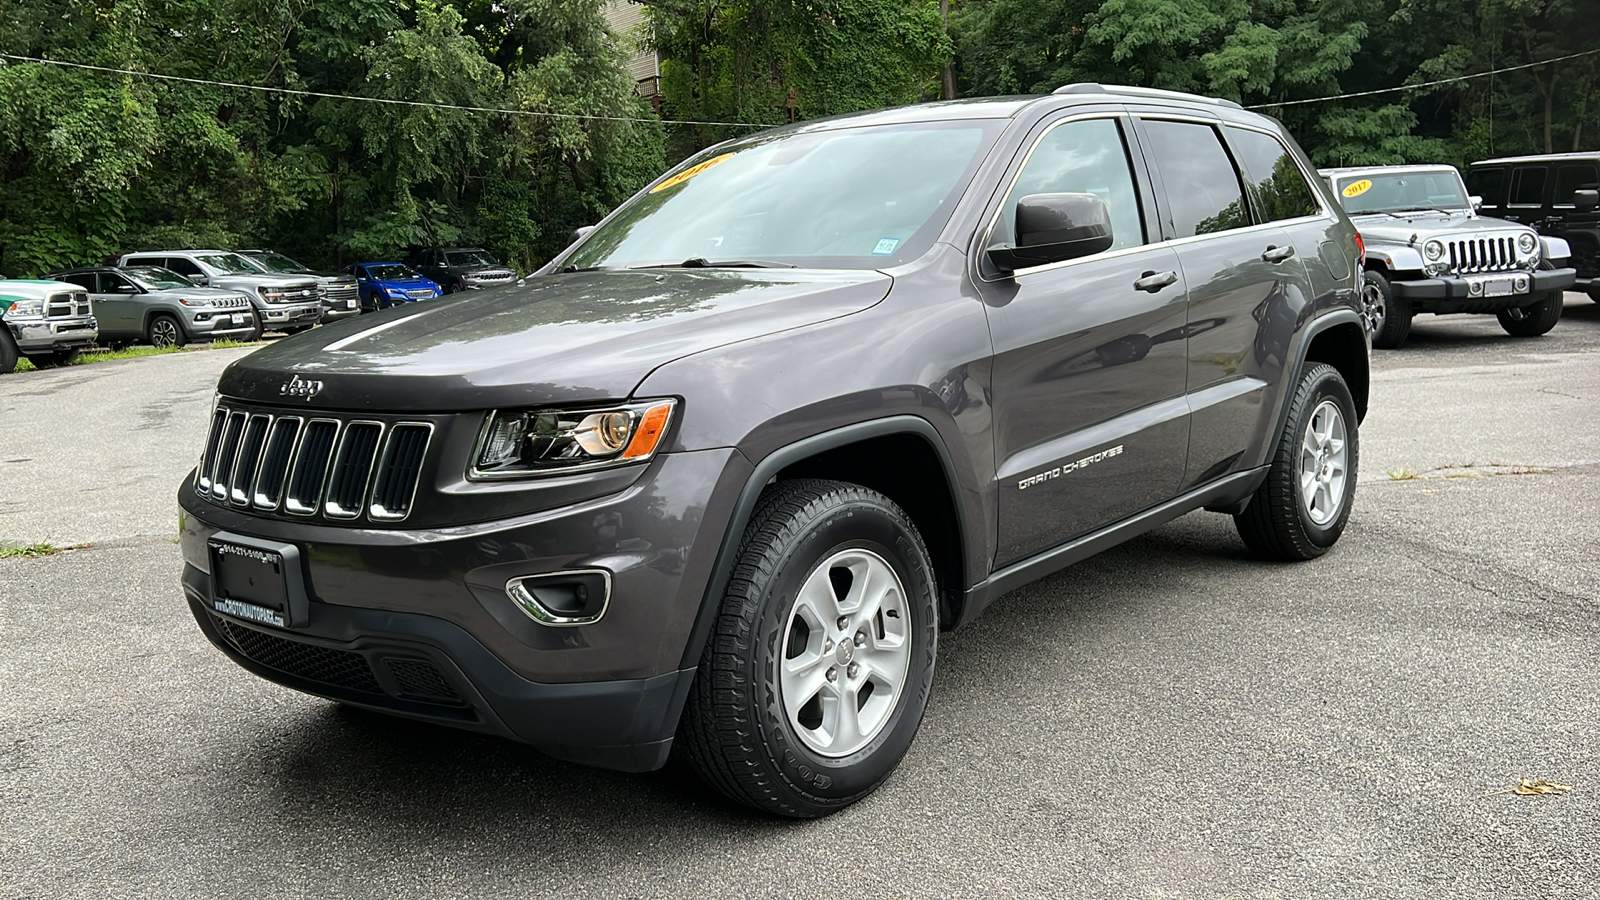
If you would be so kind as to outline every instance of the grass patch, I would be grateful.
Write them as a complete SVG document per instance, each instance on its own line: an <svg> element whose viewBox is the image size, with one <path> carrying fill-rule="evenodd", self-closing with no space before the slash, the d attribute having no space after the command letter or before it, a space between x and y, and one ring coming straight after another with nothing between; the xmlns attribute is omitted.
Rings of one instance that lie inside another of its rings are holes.
<svg viewBox="0 0 1600 900"><path fill-rule="evenodd" d="M1408 469L1401 468L1387 470L1385 474L1392 480L1400 481L1409 480L1415 480L1421 477L1416 473Z"/></svg>
<svg viewBox="0 0 1600 900"><path fill-rule="evenodd" d="M88 548L88 544L81 544L62 547L43 542L30 544L4 543L0 541L0 559L15 558L35 558L53 555L71 550Z"/></svg>
<svg viewBox="0 0 1600 900"><path fill-rule="evenodd" d="M247 342L231 340L220 340L215 342L192 344L182 348L171 347L161 348L145 345L134 345L115 350L94 348L83 351L71 365L76 366L107 361L143 357L167 355L195 351L254 347L266 342ZM25 356L18 360L15 372L19 373L38 370Z"/></svg>

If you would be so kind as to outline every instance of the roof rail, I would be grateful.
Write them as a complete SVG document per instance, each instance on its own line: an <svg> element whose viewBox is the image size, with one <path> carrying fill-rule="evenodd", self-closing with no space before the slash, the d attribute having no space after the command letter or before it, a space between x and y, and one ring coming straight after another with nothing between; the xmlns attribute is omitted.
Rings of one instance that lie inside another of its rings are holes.
<svg viewBox="0 0 1600 900"><path fill-rule="evenodd" d="M1051 92L1056 95L1109 93L1154 98L1175 99L1193 102L1201 102L1236 109L1242 109L1241 105L1233 101L1219 98L1213 98L1190 93L1137 86L1115 85L1103 85L1091 82L1083 82L1064 85Z"/></svg>

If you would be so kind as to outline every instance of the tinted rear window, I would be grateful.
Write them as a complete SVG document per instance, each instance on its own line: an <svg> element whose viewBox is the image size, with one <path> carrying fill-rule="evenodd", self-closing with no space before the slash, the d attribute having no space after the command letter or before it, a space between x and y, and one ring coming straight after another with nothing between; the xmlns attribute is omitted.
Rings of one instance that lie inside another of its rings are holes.
<svg viewBox="0 0 1600 900"><path fill-rule="evenodd" d="M1511 205L1537 205L1542 204L1548 169L1541 166L1514 169L1510 201Z"/></svg>
<svg viewBox="0 0 1600 900"><path fill-rule="evenodd" d="M1254 189L1255 197L1265 221L1276 221L1315 215L1321 212L1313 191L1288 148L1272 136L1251 130L1229 127L1229 138Z"/></svg>
<svg viewBox="0 0 1600 900"><path fill-rule="evenodd" d="M1557 169L1554 203L1572 205L1574 191L1584 189L1596 189L1600 178L1596 165L1592 163L1579 163L1575 164L1564 164Z"/></svg>
<svg viewBox="0 0 1600 900"><path fill-rule="evenodd" d="M1208 125L1185 122L1145 120L1146 131L1150 139L1152 155L1162 176L1176 238L1219 232L1249 225L1239 178L1214 128Z"/></svg>

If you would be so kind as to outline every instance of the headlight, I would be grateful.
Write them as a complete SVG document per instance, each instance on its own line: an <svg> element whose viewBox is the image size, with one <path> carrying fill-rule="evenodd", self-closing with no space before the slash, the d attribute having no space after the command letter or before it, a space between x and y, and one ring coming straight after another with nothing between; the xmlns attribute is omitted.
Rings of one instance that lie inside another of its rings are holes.
<svg viewBox="0 0 1600 900"><path fill-rule="evenodd" d="M45 301L41 299L22 299L17 301L4 313L4 317L15 320L24 319L39 319L44 317L45 309Z"/></svg>
<svg viewBox="0 0 1600 900"><path fill-rule="evenodd" d="M405 290L394 288L385 288L385 291L391 298L408 299L408 296Z"/></svg>
<svg viewBox="0 0 1600 900"><path fill-rule="evenodd" d="M1528 232L1524 232L1517 237L1517 246L1520 251L1525 254L1531 254L1537 249L1538 245L1536 236L1532 233Z"/></svg>
<svg viewBox="0 0 1600 900"><path fill-rule="evenodd" d="M277 288L260 287L257 290L260 297L265 301L270 303L279 302L284 299L285 293L283 289Z"/></svg>
<svg viewBox="0 0 1600 900"><path fill-rule="evenodd" d="M1443 243L1437 240L1430 240L1424 243L1423 251L1425 258L1431 261L1438 261L1445 255L1445 248Z"/></svg>
<svg viewBox="0 0 1600 900"><path fill-rule="evenodd" d="M479 479L523 478L544 475L555 475L642 462L651 459L669 424L676 401L658 400L599 410L551 410L493 411L480 437L470 475Z"/></svg>
<svg viewBox="0 0 1600 900"><path fill-rule="evenodd" d="M179 298L178 302L185 306L197 308L210 308L214 305L210 299L194 300Z"/></svg>

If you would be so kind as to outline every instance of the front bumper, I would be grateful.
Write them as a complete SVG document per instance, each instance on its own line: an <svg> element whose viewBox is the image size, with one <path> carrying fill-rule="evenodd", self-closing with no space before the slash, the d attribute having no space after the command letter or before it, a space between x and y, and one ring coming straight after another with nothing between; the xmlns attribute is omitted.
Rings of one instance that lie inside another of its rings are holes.
<svg viewBox="0 0 1600 900"><path fill-rule="evenodd" d="M325 306L320 321L325 324L360 314L361 310L359 301L355 301L353 305L346 306L344 301L338 301L336 305Z"/></svg>
<svg viewBox="0 0 1600 900"><path fill-rule="evenodd" d="M583 683L537 683L515 673L463 628L437 617L321 604L310 626L290 632L223 615L210 608L211 578L192 565L184 566L182 584L192 612L205 636L238 665L265 679L312 694L392 714L498 735L527 743L555 758L626 771L650 771L666 763L676 720L695 670L678 670L649 678Z"/></svg>
<svg viewBox="0 0 1600 900"><path fill-rule="evenodd" d="M212 313L194 313L188 322L191 339L197 341L210 341L225 340L248 335L254 330L256 323L255 314L250 308L238 310L230 309ZM243 321L236 324L233 318L236 314L242 316Z"/></svg>
<svg viewBox="0 0 1600 900"><path fill-rule="evenodd" d="M240 665L262 677L302 691L403 716L486 731L528 743L555 757L612 768L644 771L664 763L693 668L685 656L720 540L749 463L729 449L662 455L634 485L617 494L503 521L425 530L386 530L251 516L200 498L187 481L179 491L184 592L205 634ZM212 609L210 538L220 532L294 546L302 563L306 614L302 626L279 629ZM557 628L537 623L513 603L505 588L513 577L600 568L612 574L612 592L604 616L590 624Z"/></svg>
<svg viewBox="0 0 1600 900"><path fill-rule="evenodd" d="M1576 279L1576 270L1572 268L1520 271L1469 276L1393 281L1391 287L1395 296L1410 301L1413 311L1439 314L1468 313L1490 313L1526 306L1539 301L1550 291L1563 291L1572 286ZM1483 286L1494 279L1527 279L1527 288L1507 295L1489 297L1482 294L1482 287L1475 291L1474 285Z"/></svg>
<svg viewBox="0 0 1600 900"><path fill-rule="evenodd" d="M316 324L324 312L320 302L307 304L280 305L260 304L255 306L256 313L263 326L270 329L282 326L309 325Z"/></svg>
<svg viewBox="0 0 1600 900"><path fill-rule="evenodd" d="M97 320L92 316L82 316L66 319L6 320L4 325L9 327L19 349L24 354L44 353L85 347L93 343L98 337Z"/></svg>

